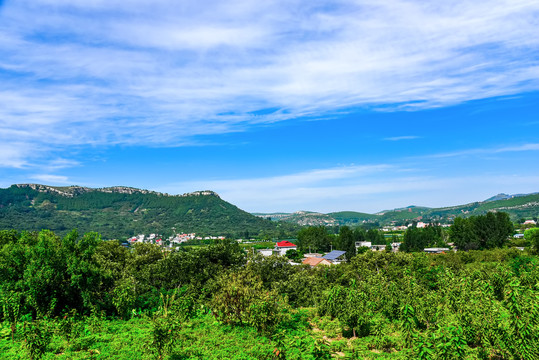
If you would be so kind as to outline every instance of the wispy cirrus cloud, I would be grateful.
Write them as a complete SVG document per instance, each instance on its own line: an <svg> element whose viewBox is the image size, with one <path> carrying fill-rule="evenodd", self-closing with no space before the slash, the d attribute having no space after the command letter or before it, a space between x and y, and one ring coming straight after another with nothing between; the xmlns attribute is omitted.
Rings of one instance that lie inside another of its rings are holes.
<svg viewBox="0 0 539 360"><path fill-rule="evenodd" d="M404 136L388 137L384 138L384 140L389 141L395 141L408 140L412 140L422 138L419 136L407 135L409 136Z"/></svg>
<svg viewBox="0 0 539 360"><path fill-rule="evenodd" d="M67 176L50 174L36 174L31 177L32 179L48 184L55 185L59 184L62 185L67 184L69 183L69 179Z"/></svg>
<svg viewBox="0 0 539 360"><path fill-rule="evenodd" d="M416 110L454 104L476 99L513 94L539 89L538 30L539 3L531 0L454 1L450 4L395 0L376 2L366 0L327 2L235 0L230 2L154 1L150 3L138 0L106 1L27 0L4 3L0 9L0 140L15 156L0 156L0 167L21 166L37 155L74 145L149 144L153 146L178 146L195 141L196 136L242 131L258 124L312 116L326 116L349 107L365 107L387 111ZM19 152L17 142L32 143L39 152ZM266 108L280 109L268 114L255 113Z"/></svg>
<svg viewBox="0 0 539 360"><path fill-rule="evenodd" d="M483 148L467 149L458 151L426 155L425 157L436 158L445 158L465 156L476 155L492 155L497 154L517 152L534 151L539 151L539 143L528 143L514 146L510 146L487 148Z"/></svg>
<svg viewBox="0 0 539 360"><path fill-rule="evenodd" d="M198 189L213 189L224 199L250 212L270 212L307 210L323 212L341 211L348 210L374 213L386 209L411 205L439 207L461 204L474 201L480 201L500 192L500 188L509 193L523 192L535 192L539 178L536 174L526 175L513 175L502 172L489 174L487 183L484 174L471 173L463 175L441 174L426 167L413 169L403 164L380 164L360 166L353 165L299 172L276 176L232 179L189 181L169 184L158 190L165 192L175 194Z"/></svg>

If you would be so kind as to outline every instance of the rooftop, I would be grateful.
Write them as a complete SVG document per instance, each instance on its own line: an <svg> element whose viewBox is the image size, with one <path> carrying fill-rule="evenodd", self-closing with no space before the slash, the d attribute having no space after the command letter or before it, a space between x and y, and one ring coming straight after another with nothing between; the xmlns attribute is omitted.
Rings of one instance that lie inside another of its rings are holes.
<svg viewBox="0 0 539 360"><path fill-rule="evenodd" d="M334 260L340 257L346 253L346 251L334 250L324 256L322 257L325 259L330 260Z"/></svg>

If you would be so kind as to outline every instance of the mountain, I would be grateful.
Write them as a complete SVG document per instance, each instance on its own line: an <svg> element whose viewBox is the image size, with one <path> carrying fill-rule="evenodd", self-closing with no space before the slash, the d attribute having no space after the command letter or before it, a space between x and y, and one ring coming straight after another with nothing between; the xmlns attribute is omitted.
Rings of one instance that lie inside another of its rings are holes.
<svg viewBox="0 0 539 360"><path fill-rule="evenodd" d="M500 193L487 199L482 202L488 202L492 201L501 200L509 199L513 197L514 196L510 195L504 193Z"/></svg>
<svg viewBox="0 0 539 360"><path fill-rule="evenodd" d="M94 189L80 186L57 187L37 184L17 184L5 189L0 189L0 229L38 230L43 229L50 229L61 234L76 228L81 233L97 231L105 238L123 238L139 234L157 233L163 235L182 232L194 232L201 235L249 237L259 235L278 236L295 229L293 225L276 223L252 215L221 199L218 194L211 191L201 191L180 195L171 195L152 191L120 186Z"/></svg>
<svg viewBox="0 0 539 360"><path fill-rule="evenodd" d="M347 225L351 226L371 224L375 225L406 224L416 220L425 222L434 221L444 223L450 222L457 216L463 217L484 214L490 211L500 211L507 212L513 220L524 218L539 217L539 192L530 194L517 194L513 195L499 194L486 200L462 205L439 208L432 208L416 206L381 211L375 214L347 211L324 214L304 211L280 217L269 217L273 220L285 221L301 225ZM265 216L263 213L258 216Z"/></svg>
<svg viewBox="0 0 539 360"><path fill-rule="evenodd" d="M500 193L490 198L483 201L483 202L487 202L499 200L503 200L510 199L518 197L522 197L530 195L535 195L539 193L521 194L516 194L510 195L502 193Z"/></svg>

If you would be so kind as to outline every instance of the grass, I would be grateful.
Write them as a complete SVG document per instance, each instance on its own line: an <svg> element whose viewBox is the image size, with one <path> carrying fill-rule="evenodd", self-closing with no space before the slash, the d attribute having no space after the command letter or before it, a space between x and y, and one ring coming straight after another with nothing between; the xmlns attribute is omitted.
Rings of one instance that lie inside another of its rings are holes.
<svg viewBox="0 0 539 360"><path fill-rule="evenodd" d="M371 336L360 338L352 338L350 331L341 327L338 320L317 316L313 308L296 310L289 324L284 324L272 337L257 333L254 328L223 325L216 321L213 316L207 314L201 315L182 324L176 334L174 345L163 359L275 359L276 351L285 352L287 359L315 359L313 349L317 346L332 354L332 358L343 359L404 359L411 354L402 349L398 334L389 334L381 339ZM152 321L146 317L139 317L125 321L117 319L100 320L96 323L87 318L75 322L70 333L62 332L61 320L48 321L44 324L52 335L51 340L42 359L77 359L157 359L152 346ZM0 329L0 352L2 359L28 359L29 355L24 345L23 326L19 323L14 342L10 339L9 324L3 323Z"/></svg>

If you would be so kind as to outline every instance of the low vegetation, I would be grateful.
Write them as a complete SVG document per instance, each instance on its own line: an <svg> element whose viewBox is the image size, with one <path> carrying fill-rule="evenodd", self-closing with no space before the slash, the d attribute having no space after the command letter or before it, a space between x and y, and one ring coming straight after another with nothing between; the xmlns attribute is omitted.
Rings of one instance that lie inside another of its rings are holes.
<svg viewBox="0 0 539 360"><path fill-rule="evenodd" d="M318 268L290 264L284 256L263 257L246 252L235 242L225 241L168 252L152 244L138 244L128 249L115 241L103 241L96 232L80 236L74 231L61 238L50 231L22 232L0 231L0 352L5 359L295 359L537 359L539 355L539 275L538 258L530 252L511 249L472 250L436 255L420 253L364 252L337 266Z"/></svg>

